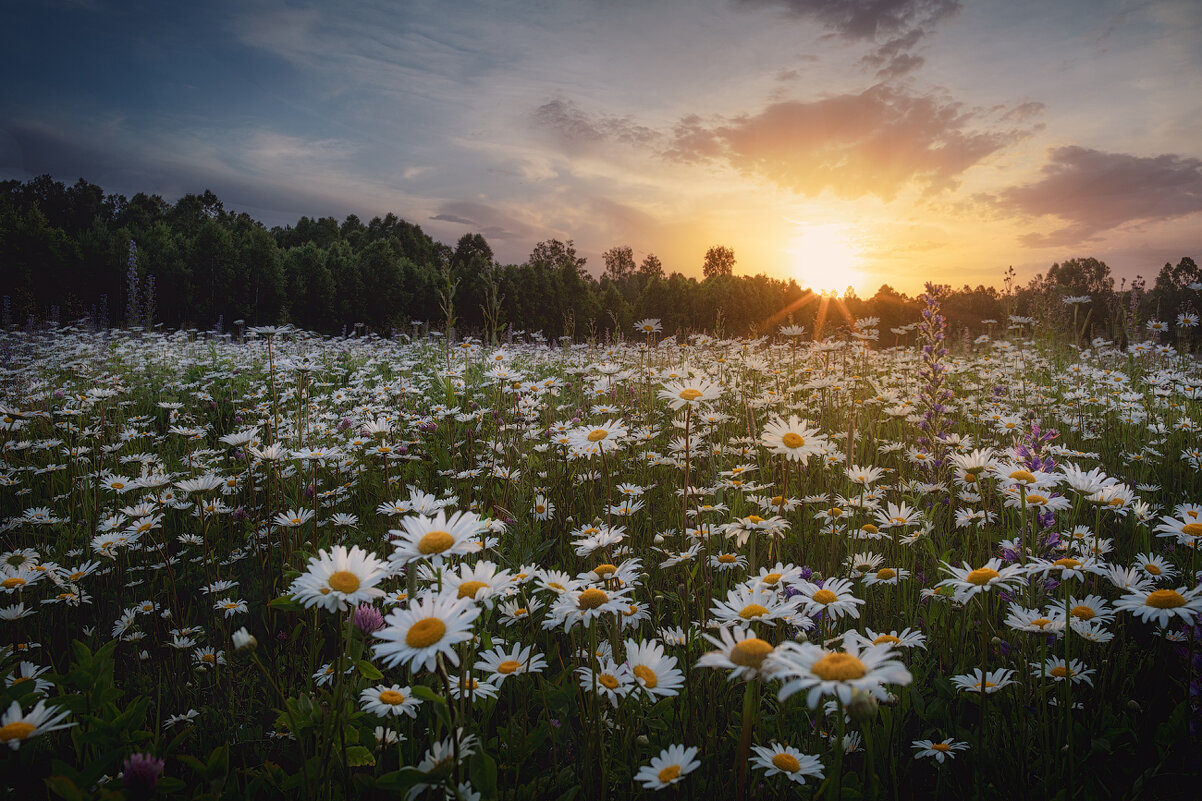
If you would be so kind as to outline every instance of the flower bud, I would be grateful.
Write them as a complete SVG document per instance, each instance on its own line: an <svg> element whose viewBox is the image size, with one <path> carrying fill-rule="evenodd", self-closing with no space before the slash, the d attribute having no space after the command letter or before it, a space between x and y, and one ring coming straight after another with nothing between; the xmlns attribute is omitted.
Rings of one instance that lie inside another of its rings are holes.
<svg viewBox="0 0 1202 801"><path fill-rule="evenodd" d="M258 644L256 639L253 635L249 634L246 628L244 626L232 634L232 641L237 651L250 650L254 650Z"/></svg>

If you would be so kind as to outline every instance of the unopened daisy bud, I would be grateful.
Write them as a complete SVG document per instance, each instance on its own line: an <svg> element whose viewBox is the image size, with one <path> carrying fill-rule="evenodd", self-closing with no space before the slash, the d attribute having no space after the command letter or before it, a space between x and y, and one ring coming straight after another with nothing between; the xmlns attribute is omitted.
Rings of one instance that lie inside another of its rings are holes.
<svg viewBox="0 0 1202 801"><path fill-rule="evenodd" d="M246 628L244 626L232 634L232 641L237 651L250 650L254 650L257 646L257 640L253 635L249 634Z"/></svg>
<svg viewBox="0 0 1202 801"><path fill-rule="evenodd" d="M864 723L875 718L878 710L878 702L874 696L860 689L854 689L850 700L845 708L852 721Z"/></svg>
<svg viewBox="0 0 1202 801"><path fill-rule="evenodd" d="M1142 707L1136 700L1132 699L1127 702L1126 707L1129 711L1136 712L1142 712Z"/></svg>
<svg viewBox="0 0 1202 801"><path fill-rule="evenodd" d="M649 738L645 735L640 734L636 738L636 743L642 746L649 745Z"/></svg>

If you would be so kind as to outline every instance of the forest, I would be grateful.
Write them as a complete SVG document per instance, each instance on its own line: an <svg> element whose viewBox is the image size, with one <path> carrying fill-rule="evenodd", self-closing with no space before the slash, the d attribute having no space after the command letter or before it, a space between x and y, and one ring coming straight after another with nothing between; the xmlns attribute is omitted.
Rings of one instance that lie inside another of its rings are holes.
<svg viewBox="0 0 1202 801"><path fill-rule="evenodd" d="M522 264L500 264L481 233L466 234L452 247L434 240L417 225L390 213L363 222L358 216L301 218L294 225L270 228L245 213L230 212L212 191L185 195L172 204L157 194L114 195L81 178L71 187L46 175L28 181L0 181L0 282L4 327L73 324L96 328L121 326L233 331L239 326L289 324L327 334L404 334L425 326L494 341L520 333L535 337L610 338L628 335L638 319L657 318L666 334L705 331L722 335L764 335L785 324L806 326L807 335L818 339L855 319L878 317L884 346L894 343L919 313L920 302L883 284L871 298L820 296L794 282L736 273L736 254L721 245L709 249L699 279L666 266L651 253L636 265L631 246L621 244L606 251L597 276L568 239L539 241ZM1150 287L1143 277L1116 286L1108 265L1092 257L1067 259L1020 285L1009 269L1002 287L952 287L943 305L952 333L978 330L1018 314L1072 324L1084 336L1126 341L1130 319L1162 319L1169 330L1177 324L1169 311L1187 307L1202 270L1189 256L1161 267Z"/></svg>

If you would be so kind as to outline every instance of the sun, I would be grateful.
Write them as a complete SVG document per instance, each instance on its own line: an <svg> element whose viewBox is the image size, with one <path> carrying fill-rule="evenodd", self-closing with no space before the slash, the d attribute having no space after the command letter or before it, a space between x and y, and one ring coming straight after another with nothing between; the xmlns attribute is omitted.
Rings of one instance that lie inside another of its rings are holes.
<svg viewBox="0 0 1202 801"><path fill-rule="evenodd" d="M859 290L866 275L859 269L862 260L860 251L853 239L850 225L834 223L814 224L798 223L798 231L787 252L791 255L792 270L801 286L822 293L843 293L849 286Z"/></svg>

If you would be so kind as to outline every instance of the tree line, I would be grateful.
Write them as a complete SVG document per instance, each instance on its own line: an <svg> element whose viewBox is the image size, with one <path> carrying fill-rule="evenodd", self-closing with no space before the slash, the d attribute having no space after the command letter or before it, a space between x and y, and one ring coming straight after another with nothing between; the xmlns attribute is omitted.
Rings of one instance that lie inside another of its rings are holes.
<svg viewBox="0 0 1202 801"><path fill-rule="evenodd" d="M464 234L453 247L435 241L418 226L391 213L369 220L301 217L295 225L268 228L247 214L229 211L214 193L187 194L172 203L155 194L113 195L82 179L70 186L42 175L29 181L0 181L0 289L5 327L36 321L85 322L99 327L140 325L203 329L286 323L332 335L361 329L387 335L425 324L494 339L518 330L548 338L630 336L638 319L658 318L665 333L709 332L730 335L771 333L784 324L806 325L810 336L831 333L854 318L878 317L882 331L909 324L918 317L920 303L884 284L873 297L824 298L797 284L760 275L736 275L734 250L718 244L707 251L699 279L666 268L653 253L636 263L631 246L616 246L604 253L601 274L593 276L569 239L540 241L523 264L500 264L482 234ZM1108 266L1091 257L1057 264L1024 286L1014 286L1012 272L1005 287L966 286L949 294L943 306L952 328L980 328L988 320L1005 321L1010 314L1040 313L1067 320L1066 294L1089 295L1089 311L1075 322L1085 335L1121 336L1134 314L1163 316L1169 324L1194 295L1187 285L1202 280L1198 266L1188 256L1175 266L1166 263L1151 289L1140 283L1115 289ZM901 336L885 333L882 345Z"/></svg>

